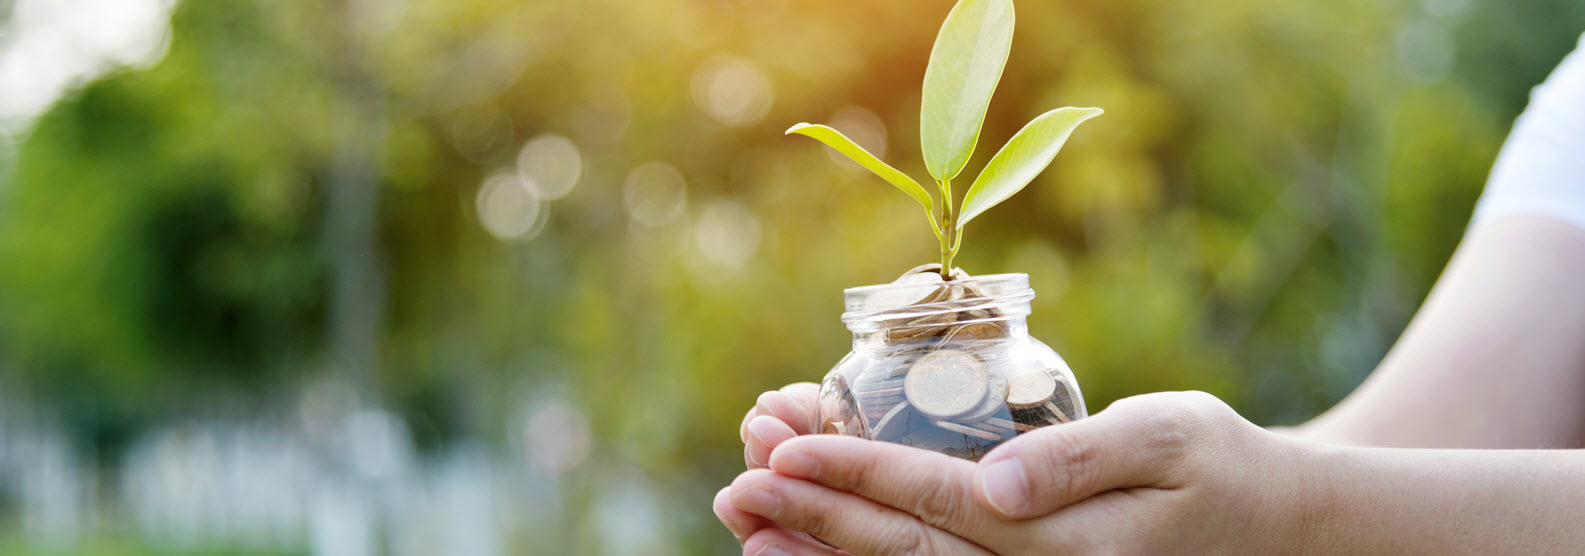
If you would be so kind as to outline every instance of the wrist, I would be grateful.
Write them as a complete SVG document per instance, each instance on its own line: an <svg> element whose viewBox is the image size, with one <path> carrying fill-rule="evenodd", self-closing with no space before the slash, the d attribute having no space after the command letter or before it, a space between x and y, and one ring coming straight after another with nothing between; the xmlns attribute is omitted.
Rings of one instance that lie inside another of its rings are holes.
<svg viewBox="0 0 1585 556"><path fill-rule="evenodd" d="M1338 537L1335 525L1346 510L1336 471L1351 448L1309 440L1299 437L1282 436L1278 441L1284 446L1285 458L1280 468L1288 470L1280 480L1285 483L1273 491L1280 497L1278 517L1286 526L1278 533L1287 535L1281 542L1280 552L1296 554L1333 554L1343 547L1342 539Z"/></svg>

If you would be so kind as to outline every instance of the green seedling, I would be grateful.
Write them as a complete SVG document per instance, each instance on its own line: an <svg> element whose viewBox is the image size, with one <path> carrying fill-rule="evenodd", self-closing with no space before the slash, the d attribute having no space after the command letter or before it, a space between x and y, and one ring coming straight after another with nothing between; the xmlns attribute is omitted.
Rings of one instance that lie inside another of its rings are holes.
<svg viewBox="0 0 1585 556"><path fill-rule="evenodd" d="M1077 125L1104 112L1098 108L1065 107L1046 112L1025 125L990 160L963 196L961 205L955 207L951 181L960 174L975 148L987 108L1005 66L1014 29L1014 12L1011 0L960 0L949 13L934 44L924 78L920 122L922 155L928 171L936 181L940 203L914 179L890 166L829 126L800 123L785 132L809 136L840 152L903 191L921 205L939 242L943 279L949 279L953 261L961 246L963 226L980 214L1017 193L1047 167Z"/></svg>

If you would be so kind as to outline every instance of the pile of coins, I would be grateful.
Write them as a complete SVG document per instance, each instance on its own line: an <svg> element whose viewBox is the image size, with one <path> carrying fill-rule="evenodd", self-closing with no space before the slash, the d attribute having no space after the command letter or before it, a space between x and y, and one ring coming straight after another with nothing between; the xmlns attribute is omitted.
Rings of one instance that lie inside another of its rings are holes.
<svg viewBox="0 0 1585 556"><path fill-rule="evenodd" d="M881 341L887 345L886 356L876 359L844 386L869 438L926 448L975 460L997 444L1038 427L1071 421L1080 417L1074 403L1076 389L1061 369L1032 368L1015 365L1005 352L1011 336L1000 309L970 284L961 269L954 270L951 281L940 278L940 265L925 265L907 272L883 296L868 300L865 307L881 314ZM823 433L847 434L860 425L831 419L820 427Z"/></svg>

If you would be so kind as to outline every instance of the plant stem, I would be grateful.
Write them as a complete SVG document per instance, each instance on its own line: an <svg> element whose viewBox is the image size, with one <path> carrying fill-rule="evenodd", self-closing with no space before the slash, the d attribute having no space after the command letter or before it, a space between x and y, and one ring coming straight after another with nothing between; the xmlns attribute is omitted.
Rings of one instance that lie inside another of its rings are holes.
<svg viewBox="0 0 1585 556"><path fill-rule="evenodd" d="M941 252L941 266L940 273L944 281L951 279L952 260L956 256L960 233L956 227L957 212L953 209L954 205L950 182L949 180L938 180L943 200L942 217L944 234L939 236Z"/></svg>

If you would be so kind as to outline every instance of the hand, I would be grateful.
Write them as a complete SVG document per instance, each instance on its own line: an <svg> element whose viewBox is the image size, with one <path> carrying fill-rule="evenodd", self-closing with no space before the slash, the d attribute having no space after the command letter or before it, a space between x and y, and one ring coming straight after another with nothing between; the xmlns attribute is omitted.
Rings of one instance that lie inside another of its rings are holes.
<svg viewBox="0 0 1585 556"><path fill-rule="evenodd" d="M745 464L748 469L765 468L773 449L779 444L796 436L811 434L820 385L805 382L787 385L779 390L765 392L759 396L754 407L747 412L740 427L740 439L745 443L744 454ZM725 488L717 493L713 505L716 515L741 543L747 543L749 534L759 532L754 545L745 544L745 554L752 554L768 544L783 547L796 553L816 553L835 550L804 533L783 529L758 516L741 511L732 505L728 496L730 488Z"/></svg>
<svg viewBox="0 0 1585 556"><path fill-rule="evenodd" d="M780 443L799 435L812 434L813 421L819 392L819 385L807 382L789 384L779 390L766 392L760 395L755 406L747 412L740 427L740 439L746 444L744 453L746 468L764 468L773 448Z"/></svg>
<svg viewBox="0 0 1585 556"><path fill-rule="evenodd" d="M716 500L755 520L734 527L747 549L775 545L792 552L833 552L832 546L858 553L1000 552L1017 553L1295 552L1303 547L1312 499L1301 480L1314 457L1309 444L1264 431L1240 417L1221 401L1204 393L1156 393L1125 399L1091 418L1026 433L996 448L978 464L904 446L829 435L784 439L768 458L769 469L749 469Z"/></svg>

